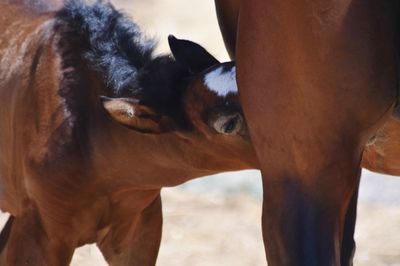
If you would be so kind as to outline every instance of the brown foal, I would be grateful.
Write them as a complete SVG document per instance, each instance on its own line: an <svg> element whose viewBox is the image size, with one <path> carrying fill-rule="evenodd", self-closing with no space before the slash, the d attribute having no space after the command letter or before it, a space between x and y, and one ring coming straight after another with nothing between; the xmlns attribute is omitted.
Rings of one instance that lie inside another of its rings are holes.
<svg viewBox="0 0 400 266"><path fill-rule="evenodd" d="M89 243L97 243L109 265L127 265L150 266L155 264L161 236L162 218L160 191L161 187L177 185L190 179L223 171L257 168L257 160L248 136L237 94L234 63L220 63L199 45L188 41L169 38L172 55L153 57L153 44L143 38L137 26L110 5L102 2L86 5L79 1L71 1L60 12L37 15L36 11L0 1L0 208L10 213L11 217L0 237L0 265L68 265L76 247Z"/></svg>

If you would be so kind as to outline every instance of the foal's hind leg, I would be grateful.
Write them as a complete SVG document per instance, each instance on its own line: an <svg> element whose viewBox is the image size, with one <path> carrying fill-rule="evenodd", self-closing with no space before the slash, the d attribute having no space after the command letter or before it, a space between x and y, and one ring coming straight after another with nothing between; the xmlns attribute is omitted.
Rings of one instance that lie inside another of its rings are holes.
<svg viewBox="0 0 400 266"><path fill-rule="evenodd" d="M11 218L7 223L6 226L1 234L1 240L4 245L0 257L0 265L4 265L17 266L21 265L44 266L57 266L68 265L73 255L73 247L54 235L46 232L36 211L32 210L20 216Z"/></svg>
<svg viewBox="0 0 400 266"><path fill-rule="evenodd" d="M14 217L12 216L10 216L7 221L2 230L0 234L0 253L1 255L3 251L9 238L9 237L11 230L12 225L14 220Z"/></svg>
<svg viewBox="0 0 400 266"><path fill-rule="evenodd" d="M162 222L162 218L161 199L159 195L147 208L133 218L130 216L116 224L112 225L110 230L104 238L98 242L98 245L108 263L113 266L155 266L161 240Z"/></svg>

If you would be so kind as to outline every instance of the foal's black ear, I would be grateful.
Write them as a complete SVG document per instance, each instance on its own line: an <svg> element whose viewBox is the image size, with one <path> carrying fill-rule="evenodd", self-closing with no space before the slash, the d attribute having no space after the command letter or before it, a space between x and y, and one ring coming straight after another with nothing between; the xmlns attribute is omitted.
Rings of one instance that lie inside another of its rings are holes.
<svg viewBox="0 0 400 266"><path fill-rule="evenodd" d="M208 68L214 65L219 64L219 61L209 53L200 45L190 41L178 39L172 35L169 35L168 40L171 51L177 62L181 63L185 67L189 69L190 72L195 73L199 73Z"/></svg>

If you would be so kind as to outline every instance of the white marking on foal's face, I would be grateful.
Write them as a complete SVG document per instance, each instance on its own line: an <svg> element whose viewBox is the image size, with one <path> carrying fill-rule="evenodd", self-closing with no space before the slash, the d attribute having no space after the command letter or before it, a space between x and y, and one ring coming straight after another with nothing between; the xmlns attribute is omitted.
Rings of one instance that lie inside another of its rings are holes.
<svg viewBox="0 0 400 266"><path fill-rule="evenodd" d="M236 67L232 67L231 69L227 70L222 66L205 75L204 81L207 87L218 95L224 97L230 93L237 93L238 90L236 80Z"/></svg>

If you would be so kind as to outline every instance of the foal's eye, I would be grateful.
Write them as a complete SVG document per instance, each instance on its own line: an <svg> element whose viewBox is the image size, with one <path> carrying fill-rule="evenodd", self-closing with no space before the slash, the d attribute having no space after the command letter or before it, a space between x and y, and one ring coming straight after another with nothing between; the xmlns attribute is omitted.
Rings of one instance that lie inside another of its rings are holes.
<svg viewBox="0 0 400 266"><path fill-rule="evenodd" d="M224 132L227 134L231 133L235 130L238 120L236 117L231 119L224 125Z"/></svg>
<svg viewBox="0 0 400 266"><path fill-rule="evenodd" d="M220 115L211 121L211 127L219 133L227 135L231 135L238 134L241 130L243 126L244 122L244 120L241 114L239 113L232 113L234 114L224 115Z"/></svg>

